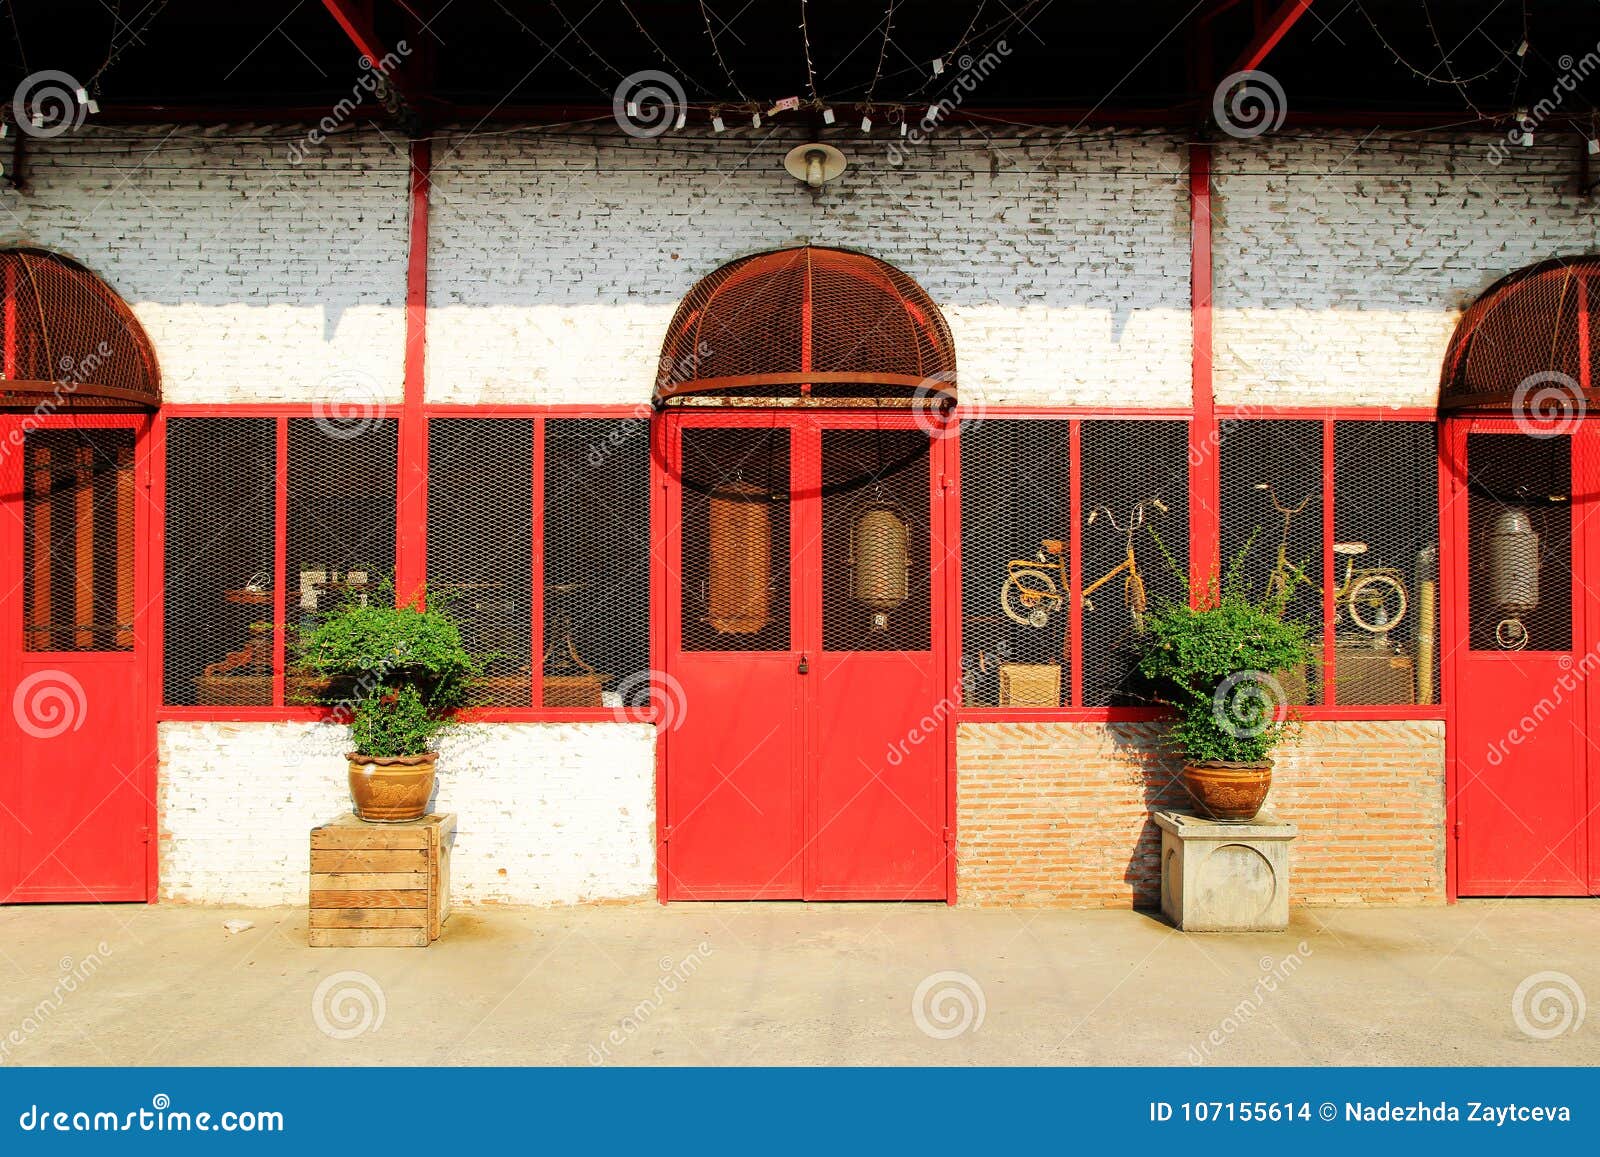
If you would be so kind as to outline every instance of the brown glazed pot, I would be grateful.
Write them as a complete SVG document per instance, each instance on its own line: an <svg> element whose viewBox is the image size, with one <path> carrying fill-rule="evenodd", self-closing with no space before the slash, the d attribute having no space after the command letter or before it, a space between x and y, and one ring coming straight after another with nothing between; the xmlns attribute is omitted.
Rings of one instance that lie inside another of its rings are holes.
<svg viewBox="0 0 1600 1157"><path fill-rule="evenodd" d="M368 822L393 823L419 819L424 815L433 789L437 752L431 752L414 756L392 757L373 757L352 752L347 754L349 787L357 816Z"/></svg>
<svg viewBox="0 0 1600 1157"><path fill-rule="evenodd" d="M1213 761L1184 765L1183 780L1200 813L1213 820L1241 822L1254 819L1263 805L1271 785L1273 763L1269 760L1249 763Z"/></svg>

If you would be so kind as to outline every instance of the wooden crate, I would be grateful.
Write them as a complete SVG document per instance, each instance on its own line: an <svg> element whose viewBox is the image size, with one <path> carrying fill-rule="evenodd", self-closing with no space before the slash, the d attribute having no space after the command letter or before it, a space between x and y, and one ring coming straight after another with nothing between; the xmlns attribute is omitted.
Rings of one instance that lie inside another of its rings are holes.
<svg viewBox="0 0 1600 1157"><path fill-rule="evenodd" d="M312 829L310 839L310 945L314 947L425 947L438 937L449 912L449 862L456 829L454 814L435 814L408 823L372 824L349 814Z"/></svg>

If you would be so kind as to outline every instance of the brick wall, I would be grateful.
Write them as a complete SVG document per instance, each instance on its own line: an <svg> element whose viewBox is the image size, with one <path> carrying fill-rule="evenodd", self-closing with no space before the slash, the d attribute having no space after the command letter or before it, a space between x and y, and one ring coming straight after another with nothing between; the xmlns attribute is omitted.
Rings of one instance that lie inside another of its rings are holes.
<svg viewBox="0 0 1600 1157"><path fill-rule="evenodd" d="M23 192L0 183L0 244L56 248L94 270L131 304L156 348L167 402L331 401L392 402L402 398L408 171L404 144L374 132L346 132L291 166L287 146L301 136L292 130L85 127L65 137L27 142Z"/></svg>
<svg viewBox="0 0 1600 1157"><path fill-rule="evenodd" d="M1551 133L1493 165L1488 150L1504 138L1471 137L1379 138L1333 135L1313 140L1275 136L1219 144L1215 155L1215 387L1218 401L1233 405L1390 404L1433 406L1446 347L1462 308L1502 275L1552 256L1600 249L1600 223L1592 199L1577 194L1576 138Z"/></svg>
<svg viewBox="0 0 1600 1157"><path fill-rule="evenodd" d="M899 267L930 291L955 331L962 396L987 402L1187 405L1191 375L1185 153L1174 138L1124 134L1020 142L949 138L911 151L904 166L889 166L881 143L844 144L853 166L843 179L813 195L782 172L782 158L800 137L730 132L722 137L675 136L670 142L640 142L618 137L487 135L437 145L430 241L429 397L444 402L645 402L653 386L663 337L674 308L697 280L734 258L754 251L804 243L856 247Z"/></svg>
<svg viewBox="0 0 1600 1157"><path fill-rule="evenodd" d="M958 895L963 906L1149 907L1158 904L1160 837L1148 814L1156 808L1189 806L1176 760L1157 748L1158 724L978 723L958 727ZM1443 723L1309 722L1297 744L1279 752L1268 809L1301 828L1292 851L1292 902L1303 904L1384 904L1439 903L1444 901L1444 792Z"/></svg>
<svg viewBox="0 0 1600 1157"><path fill-rule="evenodd" d="M465 726L443 740L435 810L456 812L461 817L452 868L452 895L455 902L545 904L640 898L654 893L654 730L650 726L607 722L587 724L506 724ZM163 899L246 905L304 904L308 890L309 828L349 809L343 728L323 724L163 722L159 728L160 887Z"/></svg>

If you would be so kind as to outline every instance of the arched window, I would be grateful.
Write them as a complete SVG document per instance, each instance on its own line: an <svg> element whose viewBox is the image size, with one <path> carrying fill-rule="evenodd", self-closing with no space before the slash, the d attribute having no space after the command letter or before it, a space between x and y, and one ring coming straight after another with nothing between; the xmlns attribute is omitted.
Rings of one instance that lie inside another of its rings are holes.
<svg viewBox="0 0 1600 1157"><path fill-rule="evenodd" d="M875 401L945 406L955 401L955 353L949 328L932 299L906 274L875 258L841 249L804 246L753 255L731 262L702 279L680 303L663 346L656 392L657 404L680 404L706 398L848 404Z"/></svg>
<svg viewBox="0 0 1600 1157"><path fill-rule="evenodd" d="M1497 282L1466 310L1453 337L1446 358L1440 393L1440 410L1502 408L1520 405L1531 392L1547 393L1552 389L1586 397L1594 388L1592 369L1595 352L1596 307L1600 305L1600 257L1578 256L1553 259L1513 273Z"/></svg>
<svg viewBox="0 0 1600 1157"><path fill-rule="evenodd" d="M4 408L33 408L48 399L54 407L112 409L157 408L161 400L160 376L153 347L133 311L105 282L76 261L41 249L13 248L0 251L0 401Z"/></svg>

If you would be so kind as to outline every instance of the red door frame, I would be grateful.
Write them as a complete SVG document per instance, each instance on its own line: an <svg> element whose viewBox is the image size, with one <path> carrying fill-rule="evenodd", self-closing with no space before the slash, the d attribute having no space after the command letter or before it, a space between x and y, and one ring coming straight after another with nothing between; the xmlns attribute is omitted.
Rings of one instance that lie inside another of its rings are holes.
<svg viewBox="0 0 1600 1157"><path fill-rule="evenodd" d="M931 647L941 687L954 688L961 678L961 659L958 646L960 617L958 424L953 421L920 417L905 411L870 409L771 408L679 409L656 415L652 423L652 495L659 517L654 520L652 595L662 612L654 616L652 648L669 674L678 633L667 620L677 612L670 568L681 547L681 520L673 516L671 464L674 434L685 427L742 428L773 422L786 429L898 429L931 428L929 478L930 489ZM672 727L658 727L656 751L657 899L664 904L671 899L669 786L672 756ZM956 711L950 711L943 728L944 835L943 860L943 898L949 906L956 903ZM810 604L820 596L804 565L792 566L791 613L796 624L792 637L803 642L822 631ZM817 714L809 700L816 698L808 689L803 714L805 762L820 758ZM802 767L797 777L801 812L808 826L815 824L809 792L809 767ZM792 558L807 549L791 542Z"/></svg>
<svg viewBox="0 0 1600 1157"><path fill-rule="evenodd" d="M1440 523L1441 697L1445 708L1446 856L1447 901L1455 903L1462 893L1462 842L1471 819L1461 758L1465 719L1460 704L1460 666L1470 644L1470 534L1465 476L1467 435L1473 433L1527 435L1527 423L1508 414L1466 416L1442 420L1438 439ZM1600 498L1573 502L1571 546L1572 622L1568 671L1576 658L1600 647L1600 593L1587 577L1600 573L1600 532L1584 532L1584 524L1600 510ZM1600 804L1600 763L1580 735L1574 737L1576 813L1585 817L1586 832L1578 834L1578 871L1587 882L1587 895L1600 895L1600 818L1593 813ZM1600 426L1581 418L1571 429L1572 494L1583 494L1600 474ZM1586 685L1575 706L1593 720L1600 717L1600 688ZM1506 654L1508 663L1527 652Z"/></svg>
<svg viewBox="0 0 1600 1157"><path fill-rule="evenodd" d="M114 413L30 414L0 415L0 430L4 431L4 489L10 495L12 480L21 481L21 443L27 432L42 429L131 429L135 432L134 579L133 653L127 657L132 685L128 691L143 752L128 780L144 801L141 835L145 846L143 879L125 889L41 893L27 896L29 902L133 901L156 902L159 883L157 784L158 754L153 705L159 688L160 654L150 625L160 592L160 551L153 546L154 531L160 524L152 498L153 419L150 414ZM0 630L0 666L7 689L17 687L24 655L19 576L23 554L12 555L12 518L21 519L21 489L4 526L8 548L3 552L13 572L4 577L5 592L0 601L6 615ZM17 882L19 866L0 862L0 880L7 895ZM69 652L50 653L62 662L105 660L106 652L87 652L80 658ZM22 774L18 762L9 759L0 780ZM3 734L15 725L7 714Z"/></svg>

